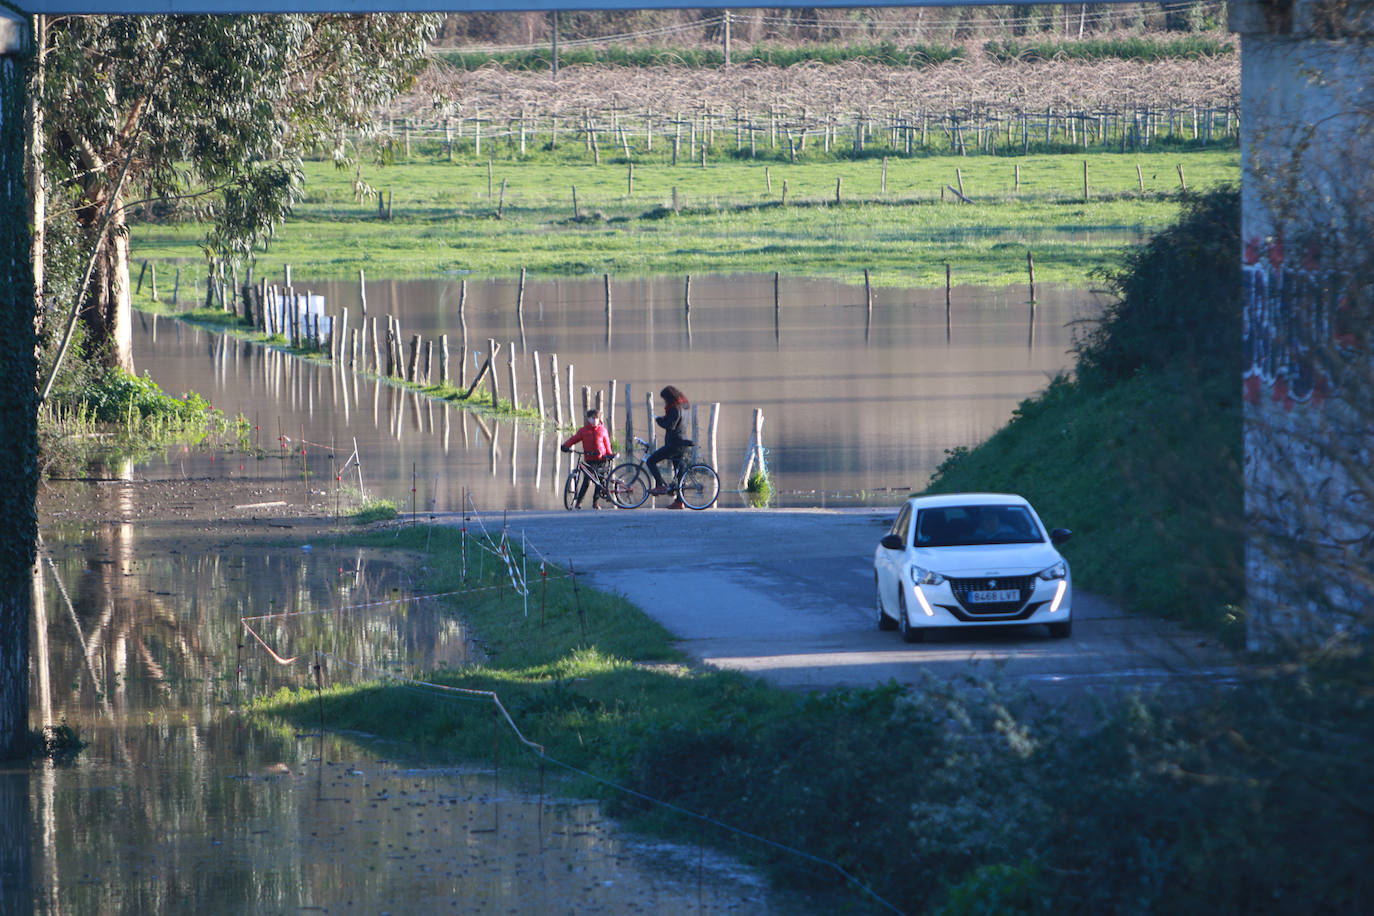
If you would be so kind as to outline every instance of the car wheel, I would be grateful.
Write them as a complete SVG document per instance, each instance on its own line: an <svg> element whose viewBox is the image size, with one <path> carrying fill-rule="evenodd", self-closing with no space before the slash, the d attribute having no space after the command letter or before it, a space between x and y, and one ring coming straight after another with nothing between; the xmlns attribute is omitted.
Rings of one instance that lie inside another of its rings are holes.
<svg viewBox="0 0 1374 916"><path fill-rule="evenodd" d="M904 590L899 589L899 626L902 640L907 643L921 642L924 638L924 629L913 627L910 623L906 602Z"/></svg>
<svg viewBox="0 0 1374 916"><path fill-rule="evenodd" d="M1072 619L1065 621L1052 623L1048 624L1049 633L1052 638L1067 638L1071 636L1072 632Z"/></svg>
<svg viewBox="0 0 1374 916"><path fill-rule="evenodd" d="M897 629L898 625L897 621L892 619L886 612L883 605L880 588L876 574L875 577L875 601L877 613L877 626L880 631L891 631Z"/></svg>

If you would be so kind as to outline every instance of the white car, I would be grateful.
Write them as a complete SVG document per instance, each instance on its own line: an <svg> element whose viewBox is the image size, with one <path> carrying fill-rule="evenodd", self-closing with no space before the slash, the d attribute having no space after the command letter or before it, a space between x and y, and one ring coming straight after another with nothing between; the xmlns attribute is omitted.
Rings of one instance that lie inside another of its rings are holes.
<svg viewBox="0 0 1374 916"><path fill-rule="evenodd" d="M1070 530L1058 528L1048 532L1027 500L1017 495L964 493L908 498L888 533L877 547L874 560L878 627L883 630L899 629L905 642L919 642L932 629L1047 624L1051 637L1070 637L1072 630L1072 589L1069 565L1055 548L1070 538Z"/></svg>

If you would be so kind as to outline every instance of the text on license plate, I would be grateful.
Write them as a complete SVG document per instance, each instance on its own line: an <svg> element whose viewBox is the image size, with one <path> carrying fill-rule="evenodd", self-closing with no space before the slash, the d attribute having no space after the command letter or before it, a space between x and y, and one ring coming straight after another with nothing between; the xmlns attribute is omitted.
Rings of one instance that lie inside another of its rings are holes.
<svg viewBox="0 0 1374 916"><path fill-rule="evenodd" d="M1020 591L1016 589L998 589L994 590L974 590L969 592L968 601L976 603L991 603L1012 602L1020 600Z"/></svg>

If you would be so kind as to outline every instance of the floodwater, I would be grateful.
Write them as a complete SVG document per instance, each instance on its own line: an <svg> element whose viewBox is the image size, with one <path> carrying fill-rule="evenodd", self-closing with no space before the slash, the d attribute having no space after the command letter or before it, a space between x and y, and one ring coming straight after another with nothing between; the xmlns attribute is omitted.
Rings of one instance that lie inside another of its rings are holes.
<svg viewBox="0 0 1374 916"><path fill-rule="evenodd" d="M239 713L242 703L285 686L327 683L388 674L413 677L435 667L463 665L478 652L461 623L412 591L406 560L378 560L362 550L309 542L271 548L160 522L45 528L36 587L31 689L35 723L66 722L91 744L73 764L0 769L0 821L4 866L0 911L51 913L275 913L305 911L376 913L738 913L821 912L793 898L782 903L757 874L710 850L637 839L607 819L595 803L559 797L556 769L537 782L527 768L518 785L509 763L520 750L508 737L489 761L459 766L443 761L400 761L379 749L332 733L256 723ZM74 519L90 485L63 485L51 498L70 502Z"/></svg>
<svg viewBox="0 0 1374 916"><path fill-rule="evenodd" d="M763 411L762 439L779 506L855 504L923 486L951 447L975 445L1005 423L1018 403L1071 365L1072 325L1100 313L1096 294L1080 288L1039 287L1034 311L1025 288L953 288L947 313L944 289L874 289L870 315L863 285L784 278L775 292L773 276L695 278L686 311L684 277L611 282L609 315L603 280L529 281L517 312L518 281L470 283L460 317L461 279L367 282L368 315L385 331L387 315L398 318L403 342L447 336L455 379L465 332L469 383L494 338L502 397L509 396L509 355L513 350L520 403L536 403L532 361L537 351L547 412L553 413L549 356L556 353L564 414L581 413L581 387L617 394L610 418L614 436L624 441L627 409L636 435L648 439L648 394L669 383L681 387L698 408L696 442L719 470L725 492L737 489L751 438L753 410ZM417 511L459 509L467 496L480 507L545 508L559 505L567 461L557 449L562 435L545 425L487 419L341 368L316 366L221 336L140 314L135 321L135 362L169 392L199 391L230 416L242 413L255 425L255 445L306 464L320 494L334 478ZM146 469L150 474L286 474L285 464L210 462L207 456L175 455ZM362 301L357 283L308 284L296 276L296 289L324 295L331 315L348 308L350 327L358 327ZM712 404L720 404L716 437L707 434ZM740 494L724 492L723 504L743 504ZM568 365L573 365L573 405L569 407Z"/></svg>

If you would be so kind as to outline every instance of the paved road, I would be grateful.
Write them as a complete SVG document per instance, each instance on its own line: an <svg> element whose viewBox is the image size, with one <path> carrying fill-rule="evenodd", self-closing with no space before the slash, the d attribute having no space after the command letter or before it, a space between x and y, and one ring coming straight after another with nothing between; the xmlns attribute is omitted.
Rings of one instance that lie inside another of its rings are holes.
<svg viewBox="0 0 1374 916"><path fill-rule="evenodd" d="M1065 640L1050 639L1044 626L974 631L941 631L922 644L904 645L896 633L877 631L873 598L872 553L896 509L667 511L645 507L635 511L509 512L505 517L512 538L523 532L531 546L563 566L570 560L594 587L623 594L678 635L680 648L706 664L752 672L787 687L820 688L914 682L926 675L1001 674L1043 692L1168 684L1173 687L1228 678L1232 661L1215 641L1188 633L1164 621L1129 615L1101 598L1076 590L1074 636ZM486 526L500 530L502 515L483 515Z"/></svg>

